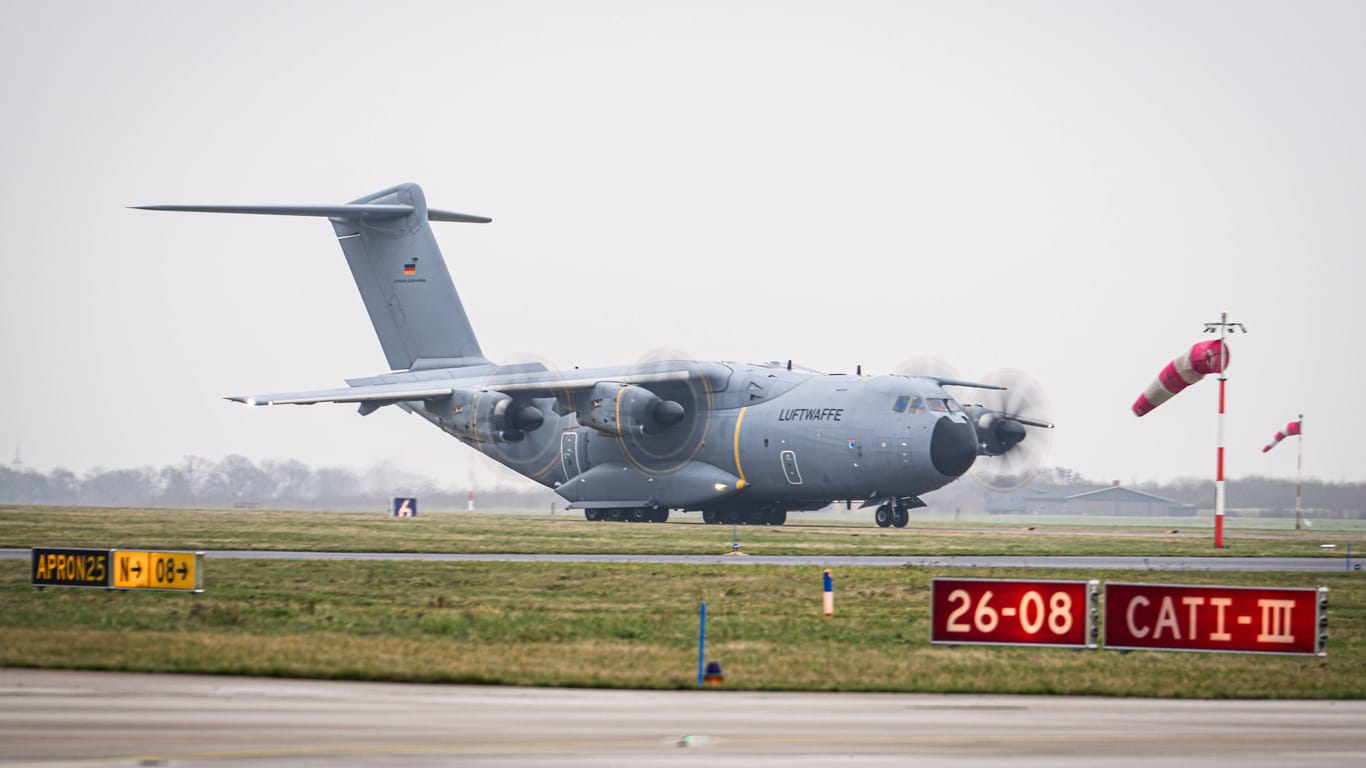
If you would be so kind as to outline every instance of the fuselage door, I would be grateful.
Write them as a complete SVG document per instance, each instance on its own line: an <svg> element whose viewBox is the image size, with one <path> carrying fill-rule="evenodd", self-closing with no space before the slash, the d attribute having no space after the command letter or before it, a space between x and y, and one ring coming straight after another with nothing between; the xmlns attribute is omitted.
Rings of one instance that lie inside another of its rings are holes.
<svg viewBox="0 0 1366 768"><path fill-rule="evenodd" d="M574 430L568 430L562 433L561 450L561 458L562 468L567 479L575 477L582 472L578 457L578 432Z"/></svg>
<svg viewBox="0 0 1366 768"><path fill-rule="evenodd" d="M801 485L802 481L798 467L794 451L790 450L785 450L781 452L781 460L783 468L787 481L793 485Z"/></svg>

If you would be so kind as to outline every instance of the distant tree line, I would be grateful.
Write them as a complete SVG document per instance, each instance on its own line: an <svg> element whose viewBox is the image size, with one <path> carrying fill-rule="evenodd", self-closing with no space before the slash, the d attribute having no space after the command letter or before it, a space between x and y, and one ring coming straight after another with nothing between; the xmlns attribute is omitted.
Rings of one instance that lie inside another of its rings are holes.
<svg viewBox="0 0 1366 768"><path fill-rule="evenodd" d="M382 464L363 474L336 467L315 469L295 460L254 462L236 454L215 461L189 456L177 464L157 468L95 469L80 475L60 468L45 472L10 466L0 467L0 504L160 507L256 507L286 509L383 509L393 496L417 496L425 509L466 509L469 487L445 488L428 479ZM548 490L533 486L524 489L476 488L477 508L549 509L549 504L561 500Z"/></svg>

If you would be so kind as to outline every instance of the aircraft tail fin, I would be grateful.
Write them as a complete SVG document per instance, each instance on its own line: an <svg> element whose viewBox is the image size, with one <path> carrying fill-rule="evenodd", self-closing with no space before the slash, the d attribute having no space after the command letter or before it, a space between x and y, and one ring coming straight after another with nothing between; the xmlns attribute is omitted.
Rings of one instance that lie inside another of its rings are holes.
<svg viewBox="0 0 1366 768"><path fill-rule="evenodd" d="M487 223L489 218L427 208L421 188L408 182L342 205L274 206L217 205L213 206L181 205L137 206L142 209L329 217L392 371L487 364L431 230L429 221Z"/></svg>

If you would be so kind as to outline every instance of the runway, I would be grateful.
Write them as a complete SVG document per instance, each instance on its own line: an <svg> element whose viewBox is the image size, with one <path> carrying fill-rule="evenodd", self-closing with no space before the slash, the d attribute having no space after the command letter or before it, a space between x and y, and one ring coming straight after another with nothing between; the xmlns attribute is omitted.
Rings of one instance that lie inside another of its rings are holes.
<svg viewBox="0 0 1366 768"><path fill-rule="evenodd" d="M671 564L737 566L755 565L845 567L1006 568L1027 568L1159 571L1339 572L1347 569L1347 560L1337 557L1151 557L962 555L956 556L834 556L582 554L495 554L225 550L207 550L205 559L335 560L474 562L530 562ZM29 559L31 550L24 548L0 548L0 560Z"/></svg>
<svg viewBox="0 0 1366 768"><path fill-rule="evenodd" d="M44 766L407 766L823 766L834 764L881 766L916 764L965 768L1028 768L1105 765L1114 768L1181 764L1248 768L1361 763L1366 757L1366 701L1187 701L1069 697L770 693L707 690L643 691L508 688L0 669L0 764Z"/></svg>
<svg viewBox="0 0 1366 768"><path fill-rule="evenodd" d="M658 555L578 554L457 554L266 552L257 551L215 551L206 553L206 558L239 559L303 559L416 560L501 562L569 562L658 564L897 567L1088 569L1170 571L1278 571L1303 572L1344 570L1344 561L1336 558L1179 557L1007 556L977 555L916 557L910 556Z"/></svg>

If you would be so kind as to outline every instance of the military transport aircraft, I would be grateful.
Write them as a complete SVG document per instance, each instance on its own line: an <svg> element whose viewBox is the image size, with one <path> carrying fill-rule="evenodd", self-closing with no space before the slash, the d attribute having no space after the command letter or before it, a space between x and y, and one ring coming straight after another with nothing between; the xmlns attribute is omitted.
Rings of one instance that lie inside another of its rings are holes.
<svg viewBox="0 0 1366 768"><path fill-rule="evenodd" d="M314 391L235 396L228 399L252 405L354 403L362 416L389 404L416 414L485 455L554 490L590 520L665 521L670 510L700 511L705 522L782 525L790 511L816 510L840 500L874 507L877 525L905 527L910 509L926 505L919 497L964 475L980 456L999 457L1020 449L1029 428L1052 428L1049 423L1002 408L959 404L943 387L1003 388L937 376L824 374L785 362L751 364L665 360L608 368L556 371L537 363L495 365L483 355L428 222L488 223L489 218L429 209L419 186L406 183L343 205L155 205L142 209L325 217L332 223L392 372L347 381L347 387Z"/></svg>

